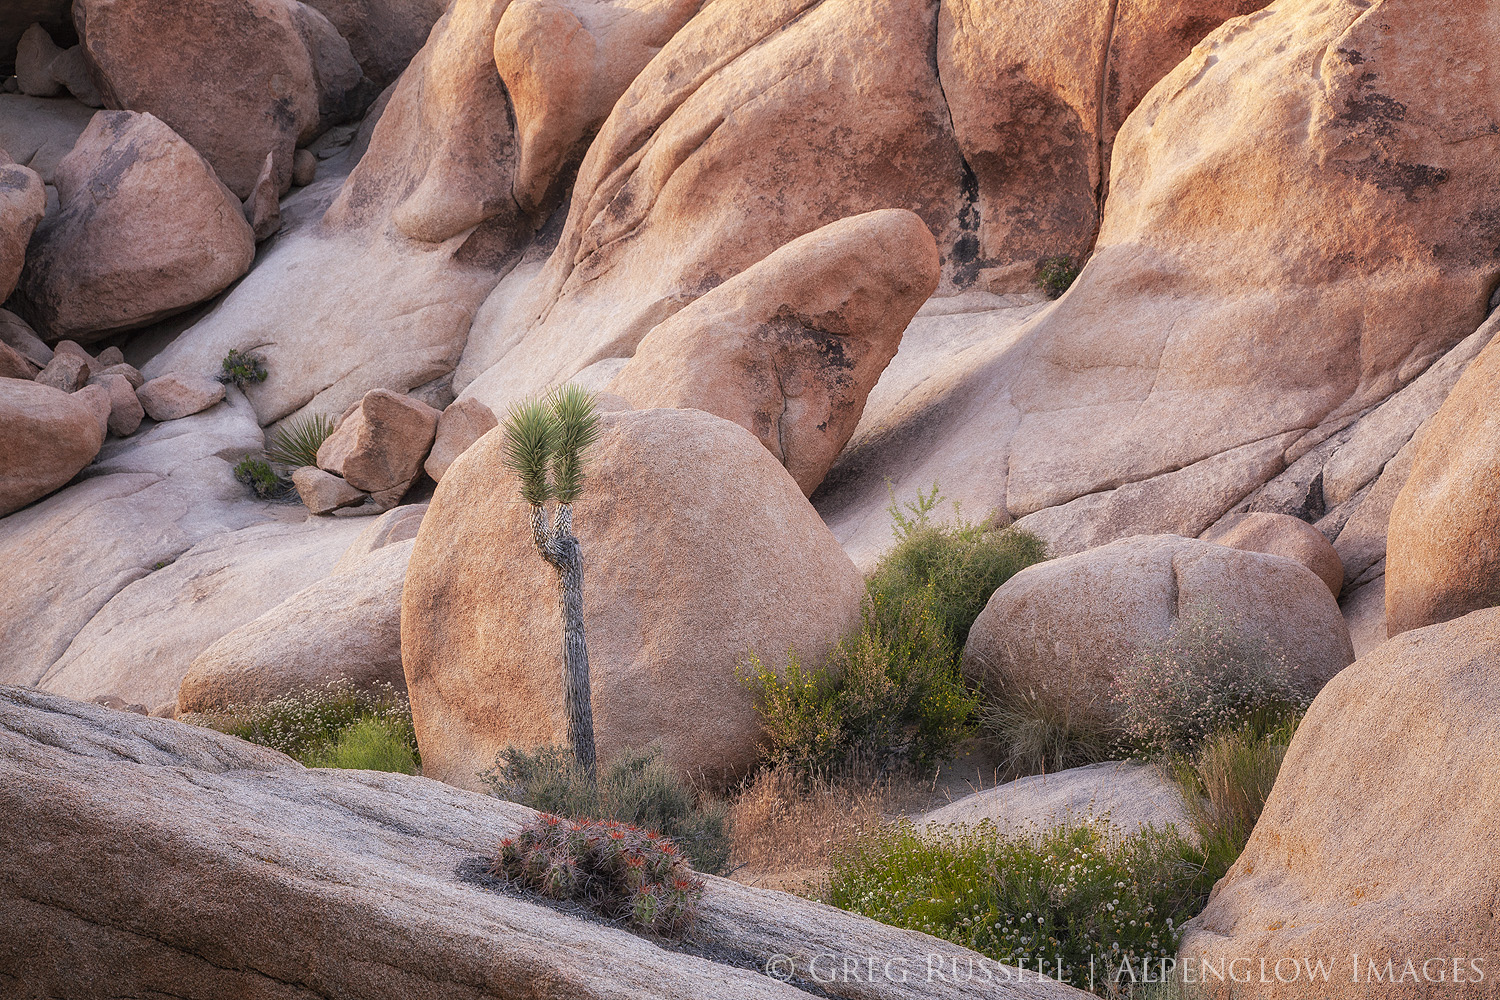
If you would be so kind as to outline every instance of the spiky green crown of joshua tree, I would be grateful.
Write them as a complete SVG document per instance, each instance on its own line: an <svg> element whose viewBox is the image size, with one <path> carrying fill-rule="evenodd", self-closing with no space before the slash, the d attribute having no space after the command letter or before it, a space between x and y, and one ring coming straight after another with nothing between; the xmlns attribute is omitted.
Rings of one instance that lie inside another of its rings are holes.
<svg viewBox="0 0 1500 1000"><path fill-rule="evenodd" d="M568 740L576 759L591 777L596 771L588 660L583 618L582 563L578 539L574 536L572 505L582 493L585 480L584 453L598 438L601 428L594 394L570 384L544 397L512 406L505 425L505 465L519 477L522 499L531 506L530 521L537 552L558 571L564 616L563 655L564 709L568 719ZM545 506L549 500L557 501L553 521L549 525Z"/></svg>

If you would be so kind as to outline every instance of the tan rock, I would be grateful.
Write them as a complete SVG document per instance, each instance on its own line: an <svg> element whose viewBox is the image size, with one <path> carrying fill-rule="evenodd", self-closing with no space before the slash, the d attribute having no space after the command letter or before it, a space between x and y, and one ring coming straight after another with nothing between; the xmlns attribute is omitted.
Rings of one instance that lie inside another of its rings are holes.
<svg viewBox="0 0 1500 1000"><path fill-rule="evenodd" d="M39 369L44 368L52 360L53 352L20 317L8 311L0 309L0 341L16 351Z"/></svg>
<svg viewBox="0 0 1500 1000"><path fill-rule="evenodd" d="M53 345L54 355L59 354L69 355L79 360L86 368L86 377L90 377L96 370L100 369L96 357L88 352L81 344L71 340L63 340Z"/></svg>
<svg viewBox="0 0 1500 1000"><path fill-rule="evenodd" d="M199 412L225 399L225 386L216 379L206 376L194 376L170 374L146 381L137 391L137 395L146 413L157 421L176 420Z"/></svg>
<svg viewBox="0 0 1500 1000"><path fill-rule="evenodd" d="M105 437L88 399L64 392L43 383L7 378L0 380L0 516L4 516L61 487L95 458Z"/></svg>
<svg viewBox="0 0 1500 1000"><path fill-rule="evenodd" d="M299 991L333 993L352 982L366 1000L460 993L475 1000L536 995L540 968L553 995L588 1000L637 995L669 1000L793 1000L807 993L753 969L689 954L611 924L587 920L489 888L477 880L480 859L537 815L524 807L405 774L303 768L281 754L205 729L8 687L0 700L0 806L11 820L0 828L8 875L0 890L0 931L42 954L71 956L66 963L36 963L14 948L0 954L0 974L54 996L100 983L125 996L167 992L214 1000L249 995L269 981L296 982ZM699 912L725 954L782 956L801 975L878 955L898 969L985 967L990 982L930 980L925 973L860 984L860 995L871 1000L1086 1000L1086 994L1029 972L981 964L980 956L951 944L791 896L709 877ZM177 900L192 897L199 924L183 927ZM431 929L417 950L410 943L413 925ZM55 864L60 848L76 863ZM214 964L235 954L235 969Z"/></svg>
<svg viewBox="0 0 1500 1000"><path fill-rule="evenodd" d="M38 174L45 184L54 184L57 164L69 153L94 115L94 109L70 98L36 98L18 94L0 94L0 147L16 162L27 166Z"/></svg>
<svg viewBox="0 0 1500 1000"><path fill-rule="evenodd" d="M903 330L939 282L939 259L932 235L918 216L905 210L885 210L842 220L799 238L692 303L647 335L612 387L637 408L667 407L700 409L744 425L788 470L806 495L814 491L858 424L866 397L897 350Z"/></svg>
<svg viewBox="0 0 1500 1000"><path fill-rule="evenodd" d="M123 353L118 346L112 345L100 351L90 368L96 375L107 368L126 364Z"/></svg>
<svg viewBox="0 0 1500 1000"><path fill-rule="evenodd" d="M292 480L303 503L315 515L330 513L340 508L362 504L369 494L355 488L339 477L311 465L295 470L292 474Z"/></svg>
<svg viewBox="0 0 1500 1000"><path fill-rule="evenodd" d="M108 375L119 375L125 377L136 390L144 385L145 379L137 369L130 365L121 363L109 366L97 372L94 377L100 377Z"/></svg>
<svg viewBox="0 0 1500 1000"><path fill-rule="evenodd" d="M21 36L16 55L16 75L20 93L38 97L54 97L66 92L84 104L95 108L103 106L102 97L90 78L81 45L65 50L56 45L48 31L36 23Z"/></svg>
<svg viewBox="0 0 1500 1000"><path fill-rule="evenodd" d="M281 226L280 202L273 154L267 154L262 171L252 191L243 204L246 220L250 224L255 241L259 243L275 234Z"/></svg>
<svg viewBox="0 0 1500 1000"><path fill-rule="evenodd" d="M29 361L12 347L0 340L0 378L17 379L32 379L39 373L40 369Z"/></svg>
<svg viewBox="0 0 1500 1000"><path fill-rule="evenodd" d="M1272 968L1279 959L1321 957L1336 965L1336 974L1317 985L1316 995L1334 1000L1382 996L1414 998L1443 994L1485 996L1500 947L1491 907L1499 887L1492 813L1477 805L1500 797L1500 691L1492 681L1500 664L1500 611L1492 609L1393 638L1333 679L1312 705L1291 743L1276 783L1244 852L1217 886L1204 911L1186 924L1179 959L1222 966L1227 959L1250 956ZM1236 996L1288 998L1307 995L1307 982L1262 985L1256 978ZM1420 979L1423 961L1434 978L1440 963L1449 974L1444 986ZM1396 974L1375 985L1369 962L1382 973L1391 960ZM1470 986L1452 985L1455 958ZM1358 954L1359 982L1351 974L1352 954ZM1401 979L1410 958L1416 975ZM1470 960L1486 973L1481 986Z"/></svg>
<svg viewBox="0 0 1500 1000"><path fill-rule="evenodd" d="M1297 673L1291 681L1310 696L1354 659L1348 629L1327 586L1305 566L1281 556L1244 551L1176 535L1132 537L1077 555L1056 559L1023 570L995 592L972 628L961 662L966 676L998 689L1010 686L1034 692L1053 707L1077 719L1108 720L1114 715L1108 699L1115 668L1145 646L1165 639L1182 611L1211 605L1248 635L1259 636L1287 652Z"/></svg>
<svg viewBox="0 0 1500 1000"><path fill-rule="evenodd" d="M601 761L660 739L674 768L718 783L745 773L758 758L759 722L749 693L735 677L736 666L752 648L773 662L791 647L815 661L857 621L864 581L807 503L789 475L743 427L695 411L653 410L607 413L603 436L590 457L591 482L576 511L585 564L585 617L590 653L593 716ZM447 471L425 518L409 568L402 612L402 652L426 775L476 789L479 774L508 743L529 746L560 742L566 733L561 704L561 626L555 573L533 550L526 506L516 501L514 479L502 469L503 434L492 432L463 454Z"/></svg>
<svg viewBox="0 0 1500 1000"><path fill-rule="evenodd" d="M394 507L422 469L422 463L432 445L440 413L420 401L382 389L370 391L318 449L318 468L342 477L352 487L373 494L385 494L389 502L381 502L382 508Z"/></svg>
<svg viewBox="0 0 1500 1000"><path fill-rule="evenodd" d="M70 353L60 352L55 354L47 366L36 375L36 379L39 383L67 393L73 393L86 384L91 374L88 362Z"/></svg>
<svg viewBox="0 0 1500 1000"><path fill-rule="evenodd" d="M10 0L0 12L0 77L14 72L14 58L21 38L31 25L40 23L49 31L58 33L59 37L63 37L72 29L69 0Z"/></svg>
<svg viewBox="0 0 1500 1000"><path fill-rule="evenodd" d="M443 410L437 427L435 441L424 465L425 472L435 482L439 481L453 461L488 431L498 426L498 420L488 407L476 399L468 398L455 402Z"/></svg>
<svg viewBox="0 0 1500 1000"><path fill-rule="evenodd" d="M177 712L210 711L234 705L260 704L281 696L343 680L363 689L386 683L404 691L400 636L400 614L403 582L414 542L409 540L380 548L294 594L259 617L218 639L195 658L178 692Z"/></svg>
<svg viewBox="0 0 1500 1000"><path fill-rule="evenodd" d="M1387 633L1385 618L1385 578L1383 572L1369 582L1346 591L1341 602L1341 609L1349 626L1351 641L1357 661L1386 641Z"/></svg>
<svg viewBox="0 0 1500 1000"><path fill-rule="evenodd" d="M130 380L123 373L107 372L92 377L90 384L100 385L108 392L111 406L108 421L109 432L121 437L130 435L138 428L144 416L144 409Z"/></svg>
<svg viewBox="0 0 1500 1000"><path fill-rule="evenodd" d="M68 337L87 343L170 316L217 294L248 270L254 255L254 240L237 199L219 182L209 164L177 134L151 115L109 111L99 113L59 167L56 181L62 209L39 226L30 248L18 298L25 317L49 339Z"/></svg>
<svg viewBox="0 0 1500 1000"><path fill-rule="evenodd" d="M1281 556L1302 564L1317 575L1337 599L1344 585L1344 566L1337 552L1327 538L1313 526L1300 519L1273 513L1251 513L1217 528L1203 536L1204 540L1232 548Z"/></svg>
<svg viewBox="0 0 1500 1000"><path fill-rule="evenodd" d="M434 23L443 15L448 5L446 0L306 0L307 5L318 10L348 42L349 48L366 76L382 89L395 80L427 40Z"/></svg>
<svg viewBox="0 0 1500 1000"><path fill-rule="evenodd" d="M1411 471L1391 510L1386 567L1386 610L1389 635L1457 618L1477 609L1500 605L1500 554L1494 542L1500 529L1500 416L1493 402L1500 391L1500 348L1493 342L1474 359L1428 425L1414 454Z"/></svg>
<svg viewBox="0 0 1500 1000"><path fill-rule="evenodd" d="M274 154L278 192L290 186L293 149L313 139L348 108L350 93L363 77L354 58L325 17L295 0L229 0L208 5L192 3L143 4L132 0L76 0L74 16L109 106L152 113L199 150L239 200L250 195L268 152Z"/></svg>
<svg viewBox="0 0 1500 1000"><path fill-rule="evenodd" d="M85 384L73 394L90 408L100 429L101 435L108 435L110 419L114 407L109 389L103 385L93 384Z"/></svg>
<svg viewBox="0 0 1500 1000"><path fill-rule="evenodd" d="M293 163L293 185L298 186L306 186L312 184L316 179L318 168L318 159L314 154L305 149L300 149L295 152Z"/></svg>
<svg viewBox="0 0 1500 1000"><path fill-rule="evenodd" d="M46 195L40 176L32 170L15 163L0 149L0 302L7 298L15 287L25 261L28 243L38 223L42 220L46 206Z"/></svg>

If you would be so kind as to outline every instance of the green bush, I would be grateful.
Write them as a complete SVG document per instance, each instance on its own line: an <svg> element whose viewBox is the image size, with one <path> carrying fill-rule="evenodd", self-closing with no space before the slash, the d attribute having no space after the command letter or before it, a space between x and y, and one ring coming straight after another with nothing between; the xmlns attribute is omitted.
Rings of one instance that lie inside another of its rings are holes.
<svg viewBox="0 0 1500 1000"><path fill-rule="evenodd" d="M1257 714L1232 728L1224 729L1203 741L1191 756L1176 758L1172 768L1205 851L1228 859L1230 865L1244 849L1278 776L1284 757L1300 718L1270 711Z"/></svg>
<svg viewBox="0 0 1500 1000"><path fill-rule="evenodd" d="M233 468L232 472L236 479L252 488L257 495L264 499L276 499L286 494L287 484L266 461L247 456L241 459Z"/></svg>
<svg viewBox="0 0 1500 1000"><path fill-rule="evenodd" d="M1101 823L1055 828L1035 836L1006 836L990 825L919 830L904 822L867 835L835 857L829 890L832 904L896 926L932 934L1010 965L1021 965L1104 995L1123 960L1139 966L1175 955L1182 921L1199 911L1220 871L1211 870L1204 855L1176 833L1150 829L1121 839Z"/></svg>
<svg viewBox="0 0 1500 1000"><path fill-rule="evenodd" d="M855 764L880 770L903 763L925 768L953 757L958 745L972 734L979 699L961 681L948 631L929 594L902 602L894 611L887 608L884 596L877 594L866 600L861 631L841 641L821 667L805 667L794 650L780 675L751 652L741 678L754 695L764 728L768 761L774 766L788 766L806 774L830 773Z"/></svg>
<svg viewBox="0 0 1500 1000"><path fill-rule="evenodd" d="M1059 255L1043 259L1038 265L1037 280L1039 286L1048 297L1054 300L1061 297L1072 285L1081 272L1081 267L1073 257L1066 255Z"/></svg>
<svg viewBox="0 0 1500 1000"><path fill-rule="evenodd" d="M869 591L887 614L886 631L895 624L888 616L899 615L911 600L927 600L946 631L955 653L962 650L973 624L996 589L1021 570L1046 559L1046 544L1037 536L1014 527L1002 529L964 521L956 503L954 524L942 526L931 523L931 513L944 502L936 483L928 494L918 491L916 499L903 505L893 499L889 509L897 545L881 560L868 582Z"/></svg>
<svg viewBox="0 0 1500 1000"><path fill-rule="evenodd" d="M664 759L659 746L625 754L601 771L596 785L565 748L555 746L529 751L510 746L500 753L494 767L480 775L495 795L544 812L574 819L610 820L658 832L676 843L699 871L718 875L727 869L730 846L726 825L727 807L721 801L700 801L693 789L680 779Z"/></svg>
<svg viewBox="0 0 1500 1000"><path fill-rule="evenodd" d="M255 355L241 352L232 348L221 363L220 381L226 384L233 384L242 388L249 384L264 382L268 374L262 359Z"/></svg>
<svg viewBox="0 0 1500 1000"><path fill-rule="evenodd" d="M221 712L187 715L183 719L287 754L307 766L346 766L331 762L334 748L341 743L346 732L365 722L377 722L408 747L414 765L420 762L407 695L387 683L363 690L346 681L336 681L325 686L285 695L260 705L231 707ZM368 736L356 736L344 751L345 759L355 759L356 746L369 740Z"/></svg>
<svg viewBox="0 0 1500 1000"><path fill-rule="evenodd" d="M1172 756L1191 754L1208 735L1235 727L1258 713L1305 710L1310 699L1298 692L1292 682L1294 670L1286 655L1263 637L1245 632L1216 607L1205 605L1182 612L1165 640L1142 648L1129 660L1116 666L1112 695L1122 728L1139 754Z"/></svg>
<svg viewBox="0 0 1500 1000"><path fill-rule="evenodd" d="M268 456L270 460L293 469L315 465L318 449L334 429L333 421L325 415L316 414L289 421L277 432Z"/></svg>
<svg viewBox="0 0 1500 1000"><path fill-rule="evenodd" d="M998 751L1001 771L1013 777L1050 773L1117 758L1125 753L1118 730L1086 719L1076 719L1049 700L1037 697L1032 691L1007 688L988 692L981 720L981 730Z"/></svg>
<svg viewBox="0 0 1500 1000"><path fill-rule="evenodd" d="M386 718L366 717L349 725L338 733L336 739L323 751L309 758L308 766L348 769L359 769L411 774L418 773L417 757L409 726Z"/></svg>
<svg viewBox="0 0 1500 1000"><path fill-rule="evenodd" d="M544 813L514 836L503 840L491 873L549 898L581 902L608 919L623 920L640 928L658 933L679 932L691 924L704 891L704 882L694 877L673 843L652 832L607 820L572 821Z"/></svg>

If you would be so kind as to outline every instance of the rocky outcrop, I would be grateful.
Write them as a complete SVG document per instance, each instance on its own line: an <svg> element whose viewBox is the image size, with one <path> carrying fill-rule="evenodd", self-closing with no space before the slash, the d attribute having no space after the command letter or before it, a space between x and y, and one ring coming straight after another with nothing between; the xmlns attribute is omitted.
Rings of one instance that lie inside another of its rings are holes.
<svg viewBox="0 0 1500 1000"><path fill-rule="evenodd" d="M1500 473L1500 416L1495 407L1496 392L1500 392L1500 350L1493 342L1472 362L1426 428L1413 456L1410 474L1391 509L1386 572L1386 623L1390 636L1500 604Z"/></svg>
<svg viewBox="0 0 1500 1000"><path fill-rule="evenodd" d="M440 414L437 410L411 397L377 389L368 393L318 448L318 468L342 478L356 489L370 494L382 509L395 507L421 470L434 438Z"/></svg>
<svg viewBox="0 0 1500 1000"><path fill-rule="evenodd" d="M1395 637L1334 678L1312 705L1291 743L1270 797L1243 854L1217 886L1204 911L1186 925L1179 960L1223 966L1228 959L1251 957L1256 964L1325 959L1336 972L1316 985L1316 996L1339 1000L1372 996L1487 995L1500 948L1492 907L1500 888L1492 814L1478 805L1500 796L1500 692L1493 680L1500 663L1500 611L1492 609ZM1289 998L1308 995L1308 972L1297 982L1255 981L1236 987L1236 996ZM1455 970L1471 986L1454 986Z"/></svg>
<svg viewBox="0 0 1500 1000"><path fill-rule="evenodd" d="M259 704L284 695L346 681L361 689L384 683L404 690L400 640L400 612L403 585L419 515L404 540L391 542L386 524L371 524L330 573L255 619L217 639L193 660L177 694L177 712L206 712L237 705ZM400 508L384 516L409 520ZM378 543L378 547L356 553L351 550ZM372 543L361 544L368 534Z"/></svg>
<svg viewBox="0 0 1500 1000"><path fill-rule="evenodd" d="M1229 519L1204 535L1204 539L1220 545L1252 552L1260 552L1280 556L1302 564L1317 575L1337 599L1344 584L1344 566L1333 546L1319 530L1301 519L1280 514L1256 512Z"/></svg>
<svg viewBox="0 0 1500 1000"><path fill-rule="evenodd" d="M928 813L913 821L917 827L991 824L1000 834L1029 837L1057 827L1093 822L1106 824L1121 836L1131 836L1150 826L1160 830L1173 829L1192 841L1197 838L1179 786L1158 765L1123 762L1106 762L1021 778L996 787L973 793Z"/></svg>
<svg viewBox="0 0 1500 1000"><path fill-rule="evenodd" d="M290 188L293 151L351 113L363 75L346 43L323 15L296 0L226 0L210 4L129 0L75 0L74 16L90 62L110 107L150 113L164 122L202 154L239 200L250 195L267 153L274 153L278 190Z"/></svg>
<svg viewBox="0 0 1500 1000"><path fill-rule="evenodd" d="M37 227L22 277L18 304L28 320L48 339L71 338L86 343L178 313L217 294L248 270L254 255L254 241L237 199L218 181L213 170L185 140L150 114L99 112L58 169L56 182L62 210Z"/></svg>
<svg viewBox="0 0 1500 1000"><path fill-rule="evenodd" d="M15 163L0 147L0 301L4 301L15 288L24 264L28 243L38 223L42 220L46 207L46 195L41 178L33 170Z"/></svg>
<svg viewBox="0 0 1500 1000"><path fill-rule="evenodd" d="M105 435L88 400L37 382L0 377L0 517L9 514L66 484L97 456Z"/></svg>
<svg viewBox="0 0 1500 1000"><path fill-rule="evenodd" d="M940 262L932 236L918 215L902 210L886 210L839 221L796 240L700 298L648 333L611 388L638 408L664 407L700 409L733 421L750 430L787 469L807 495L814 491L856 427L869 393L896 351L904 328L938 284Z"/></svg>
<svg viewBox="0 0 1500 1000"><path fill-rule="evenodd" d="M736 671L747 651L756 650L772 663L793 647L813 661L857 622L864 582L783 469L749 433L727 421L695 411L652 410L605 413L603 437L591 455L587 494L577 507L577 530L585 557L585 618L590 654L593 712L601 760L661 739L669 762L682 773L720 782L745 773L758 757L759 719ZM478 775L508 743L526 746L562 742L566 732L561 700L561 624L555 571L534 552L527 505L518 502L515 480L502 466L504 435L493 431L464 453L445 473L417 539L402 603L402 651L425 774L462 786L478 787Z"/></svg>
<svg viewBox="0 0 1500 1000"><path fill-rule="evenodd" d="M1109 698L1114 671L1145 647L1163 642L1181 613L1204 607L1214 609L1244 635L1261 639L1290 656L1293 685L1310 696L1354 659L1348 629L1327 586L1312 571L1291 559L1174 536L1148 536L1126 539L1081 554L1045 562L1019 572L995 592L971 630L961 663L966 676L995 690L1017 689L1031 692L1050 707L1074 719L1107 722L1115 715Z"/></svg>
<svg viewBox="0 0 1500 1000"><path fill-rule="evenodd" d="M352 991L369 1000L424 996L600 1000L643 995L668 1000L791 1000L808 994L763 973L772 957L790 960L804 976L813 957L837 967L876 955L924 974L832 985L831 996L874 1000L1083 1000L1088 995L1030 973L988 965L992 981L928 978L929 962L962 969L981 958L962 948L794 897L708 877L699 926L685 951L502 892L478 876L498 843L536 815L524 807L408 775L304 768L280 754L189 725L7 687L0 695L0 833L8 877L0 885L0 983L42 995L173 995L202 1000L227 1000L264 990L294 1000Z"/></svg>

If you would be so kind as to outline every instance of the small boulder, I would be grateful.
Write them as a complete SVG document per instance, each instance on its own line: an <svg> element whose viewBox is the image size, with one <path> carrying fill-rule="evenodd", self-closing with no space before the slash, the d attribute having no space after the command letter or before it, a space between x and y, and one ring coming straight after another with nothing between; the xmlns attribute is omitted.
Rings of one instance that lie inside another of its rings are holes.
<svg viewBox="0 0 1500 1000"><path fill-rule="evenodd" d="M94 362L91 367L94 373L98 374L106 368L125 364L125 359L122 351L116 346L109 346L103 350L94 358Z"/></svg>
<svg viewBox="0 0 1500 1000"><path fill-rule="evenodd" d="M33 379L39 372L39 368L6 343L0 340L0 378L23 379Z"/></svg>
<svg viewBox="0 0 1500 1000"><path fill-rule="evenodd" d="M144 409L130 380L121 373L108 371L92 377L89 384L101 386L108 392L111 406L108 421L109 432L121 437L134 433L144 418Z"/></svg>
<svg viewBox="0 0 1500 1000"><path fill-rule="evenodd" d="M743 427L699 411L652 410L603 413L601 437L589 456L589 485L575 517L585 563L584 612L590 658L593 717L601 762L661 739L667 760L681 773L720 784L744 775L759 760L761 727L752 696L735 675L747 651L755 650L773 665L792 648L814 663L858 621L865 582L784 468ZM563 741L561 622L556 572L534 550L527 505L519 501L515 477L503 468L504 434L498 430L485 435L446 471L423 522L408 571L402 611L402 652L425 775L478 790L480 773L508 743L531 747Z"/></svg>
<svg viewBox="0 0 1500 1000"><path fill-rule="evenodd" d="M424 466L425 473L435 482L440 481L449 466L469 447L487 432L498 425L498 420L488 406L471 396L456 401L443 410L438 425L434 443Z"/></svg>
<svg viewBox="0 0 1500 1000"><path fill-rule="evenodd" d="M324 471L314 466L306 466L293 471L292 480L302 501L312 514L318 515L331 513L336 510L361 504L368 498L368 494L352 486L340 477Z"/></svg>
<svg viewBox="0 0 1500 1000"><path fill-rule="evenodd" d="M63 392L73 393L86 384L91 375L89 362L71 353L59 351L48 364L36 377L36 381Z"/></svg>
<svg viewBox="0 0 1500 1000"><path fill-rule="evenodd" d="M110 418L114 408L110 392L105 386L96 384L87 384L72 394L88 406L100 428L101 437L108 434Z"/></svg>
<svg viewBox="0 0 1500 1000"><path fill-rule="evenodd" d="M1281 514L1257 512L1223 523L1203 536L1204 540L1236 549L1278 555L1301 563L1323 580L1335 597L1341 593L1344 580L1344 567L1340 556L1326 536L1315 527L1299 518Z"/></svg>
<svg viewBox="0 0 1500 1000"><path fill-rule="evenodd" d="M172 373L145 382L136 392L146 414L156 421L174 420L197 413L224 400L226 393L225 386L213 377Z"/></svg>
<svg viewBox="0 0 1500 1000"><path fill-rule="evenodd" d="M293 184L302 188L313 183L316 179L318 168L318 159L312 152L306 149L298 149L294 155L293 164Z"/></svg>
<svg viewBox="0 0 1500 1000"><path fill-rule="evenodd" d="M1337 963L1339 972L1310 992L1303 984L1235 989L1236 998L1314 996L1322 1000L1361 1000L1372 997L1489 996L1498 942L1493 902L1500 893L1500 847L1492 805L1500 795L1500 609L1490 609L1393 637L1328 683L1297 729L1265 807L1241 856L1216 886L1204 911L1186 923L1178 960L1224 968L1229 960L1253 957L1256 967L1283 968L1314 955ZM1408 959L1432 978L1405 972ZM1452 984L1455 966L1470 986ZM1483 985L1469 963L1479 959ZM1440 966L1449 976L1441 985L1436 980ZM1358 962L1358 981L1351 974L1351 961Z"/></svg>
<svg viewBox="0 0 1500 1000"><path fill-rule="evenodd" d="M0 302L4 301L15 288L26 258L28 244L36 227L43 219L47 203L46 192L40 175L27 167L15 163L0 149Z"/></svg>
<svg viewBox="0 0 1500 1000"><path fill-rule="evenodd" d="M45 384L26 380L0 379L0 516L4 516L61 487L95 458L104 440L105 428L98 420L88 396L66 393Z"/></svg>
<svg viewBox="0 0 1500 1000"><path fill-rule="evenodd" d="M0 341L15 350L39 369L45 368L52 359L54 353L20 317L4 309L0 309Z"/></svg>
<svg viewBox="0 0 1500 1000"><path fill-rule="evenodd" d="M911 211L891 209L845 218L797 239L702 296L648 333L611 388L638 408L666 407L702 409L745 426L787 467L807 495L814 491L858 425L868 395L896 352L908 323L938 285L940 265L936 242L924 222Z"/></svg>
<svg viewBox="0 0 1500 1000"><path fill-rule="evenodd" d="M94 377L115 374L125 377L136 390L140 389L145 383L144 376L133 366L126 363L112 365L97 372Z"/></svg>
<svg viewBox="0 0 1500 1000"><path fill-rule="evenodd" d="M383 389L368 392L318 449L317 464L320 469L342 477L353 487L371 494L383 509L395 506L421 471L423 461L432 445L440 415L439 411L415 399Z"/></svg>
<svg viewBox="0 0 1500 1000"><path fill-rule="evenodd" d="M962 659L965 675L998 691L1008 687L1031 691L1051 707L1078 720L1109 722L1115 715L1110 696L1115 670L1142 648L1166 639L1181 612L1212 606L1247 634L1258 635L1288 652L1296 672L1291 681L1309 697L1354 659L1348 628L1327 586L1310 570L1291 559L1170 535L1132 537L1081 553L1032 566L1015 575L995 592L972 628Z"/></svg>
<svg viewBox="0 0 1500 1000"><path fill-rule="evenodd" d="M88 343L174 315L217 294L247 271L254 258L254 239L239 202L217 179L210 165L181 137L150 114L99 111L56 173L61 209L39 225L29 250L18 299L23 315L50 340L65 337Z"/></svg>
<svg viewBox="0 0 1500 1000"><path fill-rule="evenodd" d="M90 78L82 47L77 45L65 50L56 45L51 36L40 24L34 24L22 35L16 55L16 76L19 92L28 96L55 97L66 92L85 105L98 108L103 106L102 97Z"/></svg>
<svg viewBox="0 0 1500 1000"><path fill-rule="evenodd" d="M274 155L268 153L261 173L250 195L243 203L245 216L252 229L254 239L258 244L276 233L281 225L279 194L274 167Z"/></svg>

